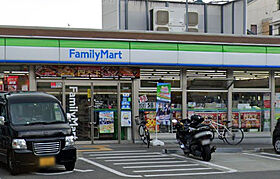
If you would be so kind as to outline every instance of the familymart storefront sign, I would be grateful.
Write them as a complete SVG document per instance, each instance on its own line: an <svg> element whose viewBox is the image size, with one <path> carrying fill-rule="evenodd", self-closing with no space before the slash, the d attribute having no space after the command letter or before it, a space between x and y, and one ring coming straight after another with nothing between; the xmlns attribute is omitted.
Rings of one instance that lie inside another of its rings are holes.
<svg viewBox="0 0 280 179"><path fill-rule="evenodd" d="M280 55L280 46L268 46L241 44L232 45L226 44L204 44L165 42L115 41L77 40L21 38L0 38L0 62L9 63L34 63L40 64L44 63L53 64L94 64L151 66L151 65L162 66L173 66L230 67L256 67L261 68L274 67L280 67L279 61Z"/></svg>

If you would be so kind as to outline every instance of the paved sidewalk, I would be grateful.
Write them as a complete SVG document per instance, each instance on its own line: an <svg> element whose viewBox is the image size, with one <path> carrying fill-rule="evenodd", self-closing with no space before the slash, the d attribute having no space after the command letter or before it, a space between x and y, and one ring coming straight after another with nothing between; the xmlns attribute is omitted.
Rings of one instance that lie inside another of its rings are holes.
<svg viewBox="0 0 280 179"><path fill-rule="evenodd" d="M271 134L270 132L266 132L258 133L257 132L253 133L249 133L244 133L245 137L241 144L234 146L236 145L229 145L223 142L222 140L216 139L213 140L212 144L217 146L217 148L233 149L248 150L265 150L269 149L270 150L273 148L272 143L272 139ZM164 142L166 147L178 147L177 141L176 141L175 137L175 133L159 133L157 137L158 137L158 139ZM110 144L116 144L119 142L116 140L96 140L95 139L94 144L99 144L103 145ZM77 146L78 145L90 145L92 141L76 141ZM122 140L120 145L132 144L132 140ZM151 138L155 140L155 134L151 134ZM143 142L139 140L136 140L136 144L139 144Z"/></svg>

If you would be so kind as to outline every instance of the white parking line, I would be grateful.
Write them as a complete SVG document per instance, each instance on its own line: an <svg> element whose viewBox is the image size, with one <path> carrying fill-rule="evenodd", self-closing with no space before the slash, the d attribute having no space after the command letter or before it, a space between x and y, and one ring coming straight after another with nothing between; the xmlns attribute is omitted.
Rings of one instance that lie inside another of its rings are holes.
<svg viewBox="0 0 280 179"><path fill-rule="evenodd" d="M86 170L78 169L75 169L73 170L79 172L84 173L88 172L92 172L95 171L90 169Z"/></svg>
<svg viewBox="0 0 280 179"><path fill-rule="evenodd" d="M115 170L108 167L95 162L82 157L79 158L79 159L84 161L90 164L94 165L110 172L123 177L132 177L134 178L139 177L143 177L140 175L128 175L121 172Z"/></svg>
<svg viewBox="0 0 280 179"><path fill-rule="evenodd" d="M162 154L158 152L153 152L147 153L149 152L143 153L130 153L126 152L128 153L120 153L106 154L90 154L89 156L93 157L106 156L115 156L130 155L145 155L158 154Z"/></svg>
<svg viewBox="0 0 280 179"><path fill-rule="evenodd" d="M280 155L278 154L274 154L263 152L261 152L261 154L273 156L278 157L280 157Z"/></svg>
<svg viewBox="0 0 280 179"><path fill-rule="evenodd" d="M237 170L233 169L223 166L215 164L214 163L201 161L190 158L187 158L190 160L196 162L201 163L205 165L212 166L214 167L223 169L228 170L227 173L230 173L237 172ZM177 154L173 154L171 155L186 159L184 156L181 156Z"/></svg>
<svg viewBox="0 0 280 179"><path fill-rule="evenodd" d="M85 154L103 154L101 153L105 154L112 153L112 154L115 153L120 153L135 152L144 152L148 150L132 150L130 151L109 151L95 152L82 152Z"/></svg>
<svg viewBox="0 0 280 179"><path fill-rule="evenodd" d="M143 173L158 172L163 172L178 171L187 171L202 170L210 170L213 168L183 168L179 169L170 169L154 170L137 170L132 172L137 173Z"/></svg>
<svg viewBox="0 0 280 179"><path fill-rule="evenodd" d="M280 158L275 158L261 155L255 154L253 154L249 153L251 154L247 153L243 153L241 154L247 155L254 156L262 158L266 158L267 159L280 161Z"/></svg>
<svg viewBox="0 0 280 179"><path fill-rule="evenodd" d="M136 162L122 163L114 163L114 165L130 165L145 164L152 164L157 163L155 164L164 163L187 163L187 161L156 161L154 162Z"/></svg>
<svg viewBox="0 0 280 179"><path fill-rule="evenodd" d="M163 155L157 154L159 155L152 155L138 156L121 156L107 157L97 157L94 159L119 159L134 158L145 158L160 157L158 156L164 157L168 157L168 155Z"/></svg>
<svg viewBox="0 0 280 179"><path fill-rule="evenodd" d="M105 160L105 162L118 162L133 161L151 161L166 160L171 160L176 158L145 158L143 159L124 159L118 160L120 159L114 160Z"/></svg>
<svg viewBox="0 0 280 179"><path fill-rule="evenodd" d="M73 173L73 171L64 171L63 172L49 173L45 173L35 172L32 174L47 176L62 175Z"/></svg>
<svg viewBox="0 0 280 179"><path fill-rule="evenodd" d="M190 176L199 175L203 175L218 174L224 174L229 172L206 172L208 173L204 172L199 172L201 173L183 173L167 174L162 174L148 175L144 175L144 177L157 177L166 176L164 177L169 176Z"/></svg>
<svg viewBox="0 0 280 179"><path fill-rule="evenodd" d="M195 166L199 166L199 164L177 164L173 165L160 165L148 166L148 168L164 168L169 167L167 168L172 167L186 167ZM143 165L145 166L125 166L122 168L130 169L145 168L147 168L147 165Z"/></svg>

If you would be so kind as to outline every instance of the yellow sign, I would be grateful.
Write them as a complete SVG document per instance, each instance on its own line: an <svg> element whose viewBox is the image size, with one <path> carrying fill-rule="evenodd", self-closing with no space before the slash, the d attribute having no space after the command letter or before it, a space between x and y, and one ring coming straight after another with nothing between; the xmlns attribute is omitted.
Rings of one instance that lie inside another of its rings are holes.
<svg viewBox="0 0 280 179"><path fill-rule="evenodd" d="M87 89L87 97L90 98L91 98L91 89Z"/></svg>

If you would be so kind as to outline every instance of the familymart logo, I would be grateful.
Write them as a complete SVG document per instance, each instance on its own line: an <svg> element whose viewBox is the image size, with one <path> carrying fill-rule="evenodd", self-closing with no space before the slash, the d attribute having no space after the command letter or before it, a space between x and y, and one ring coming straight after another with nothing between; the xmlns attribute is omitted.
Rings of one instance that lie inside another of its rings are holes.
<svg viewBox="0 0 280 179"><path fill-rule="evenodd" d="M118 58L119 60L123 59L123 53L120 51L114 52L116 51L108 50L96 50L92 49L84 51L79 51L75 49L69 49L69 58L80 59L92 59L98 61L98 60L115 59L117 60Z"/></svg>

